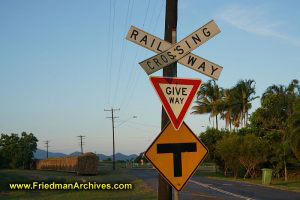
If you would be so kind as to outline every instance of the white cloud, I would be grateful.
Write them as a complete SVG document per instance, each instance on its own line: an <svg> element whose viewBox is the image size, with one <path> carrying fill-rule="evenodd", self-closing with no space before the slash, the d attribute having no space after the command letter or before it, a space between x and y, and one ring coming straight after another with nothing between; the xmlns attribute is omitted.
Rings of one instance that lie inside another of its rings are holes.
<svg viewBox="0 0 300 200"><path fill-rule="evenodd" d="M282 39L287 41L295 45L300 46L300 39L291 37L287 35L283 34L278 31L285 25L283 21L278 21L270 19L266 10L260 7L244 7L237 5L232 5L222 10L216 17L216 18L224 21L235 27L245 31L251 33L264 36L270 36Z"/></svg>

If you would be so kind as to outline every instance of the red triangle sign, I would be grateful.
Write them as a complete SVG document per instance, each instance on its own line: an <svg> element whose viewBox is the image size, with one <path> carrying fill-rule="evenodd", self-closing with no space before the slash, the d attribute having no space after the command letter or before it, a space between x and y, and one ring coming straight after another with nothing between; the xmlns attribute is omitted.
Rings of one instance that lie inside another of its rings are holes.
<svg viewBox="0 0 300 200"><path fill-rule="evenodd" d="M160 98L163 105L175 129L177 130L179 129L188 110L201 83L201 79L193 79L175 78L149 77L157 93Z"/></svg>

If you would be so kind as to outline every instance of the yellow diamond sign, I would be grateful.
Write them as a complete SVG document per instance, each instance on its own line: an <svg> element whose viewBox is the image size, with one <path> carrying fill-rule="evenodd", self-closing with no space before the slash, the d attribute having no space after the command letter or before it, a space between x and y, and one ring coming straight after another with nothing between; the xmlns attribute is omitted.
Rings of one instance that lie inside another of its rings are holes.
<svg viewBox="0 0 300 200"><path fill-rule="evenodd" d="M170 122L167 126L166 126L146 151L144 155L152 164L165 179L178 191L182 190L188 181L192 176L202 161L208 153L208 150L195 134L191 131L189 127L183 122L182 126L176 131Z"/></svg>

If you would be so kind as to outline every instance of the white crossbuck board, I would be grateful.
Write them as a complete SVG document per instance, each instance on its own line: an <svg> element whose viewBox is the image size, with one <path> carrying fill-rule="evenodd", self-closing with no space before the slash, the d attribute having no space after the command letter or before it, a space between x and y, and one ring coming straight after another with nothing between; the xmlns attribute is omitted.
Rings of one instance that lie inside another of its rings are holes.
<svg viewBox="0 0 300 200"><path fill-rule="evenodd" d="M181 58L182 58L190 52L210 39L217 34L220 33L220 30L213 20L212 20L182 40L177 43L172 45L169 49L161 53L143 61L139 63L144 69L148 67L153 72L158 70L175 62Z"/></svg>
<svg viewBox="0 0 300 200"><path fill-rule="evenodd" d="M132 26L131 27L126 37L126 39L137 44L146 48L156 53L160 53L168 49L172 46L172 44L142 30L136 27ZM218 80L223 69L223 67L196 55L189 53L184 57L177 61L179 62L179 63L188 67L194 70L212 78ZM150 68L146 67L146 69L144 69L148 75L154 72L151 71L153 70L147 70Z"/></svg>
<svg viewBox="0 0 300 200"><path fill-rule="evenodd" d="M220 75L223 68L216 64L205 59L188 52L193 50L220 32L220 31L216 24L215 24L213 20L208 23L187 37L176 44L172 45L172 44L133 26L132 25L127 35L126 39L142 46L159 54L144 61L140 63L141 65L148 75L153 73L166 66L178 60L179 63L184 65L196 71L204 74L215 79L218 79Z"/></svg>

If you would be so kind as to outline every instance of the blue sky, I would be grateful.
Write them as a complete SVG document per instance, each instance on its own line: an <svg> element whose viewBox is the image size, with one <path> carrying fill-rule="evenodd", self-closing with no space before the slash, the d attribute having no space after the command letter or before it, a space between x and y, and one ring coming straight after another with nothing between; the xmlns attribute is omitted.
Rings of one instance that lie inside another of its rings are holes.
<svg viewBox="0 0 300 200"><path fill-rule="evenodd" d="M73 0L23 1L12 0L8 1L0 0L0 8L0 133L18 133L25 131L34 133L39 140L38 147L44 148L43 141L50 140L50 151L69 153L80 149L77 135L86 135L84 150L107 154L112 154L112 139L111 120L106 118L111 113L103 111L112 107L121 109L115 114L120 117L116 120L116 151L127 154L143 152L160 131L161 104L146 74L137 63L155 54L124 39L131 24L163 39L164 31L165 1L157 0L99 0L79 1ZM222 32L192 52L224 67L218 83L221 87L232 87L239 79L255 79L258 97L262 94L267 87L273 84L287 84L293 79L299 79L300 47L299 7L300 2L296 0L287 1L277 0L234 0L220 1L179 0L178 11L178 41L185 37L212 19L216 21ZM196 134L204 130L206 126L211 126L207 115L197 116L187 114L185 121ZM201 78L204 82L210 78L178 64L178 77L191 78ZM257 99L253 104L253 110L261 104ZM161 76L163 72L159 71L152 75ZM129 119L135 115L137 119Z"/></svg>

